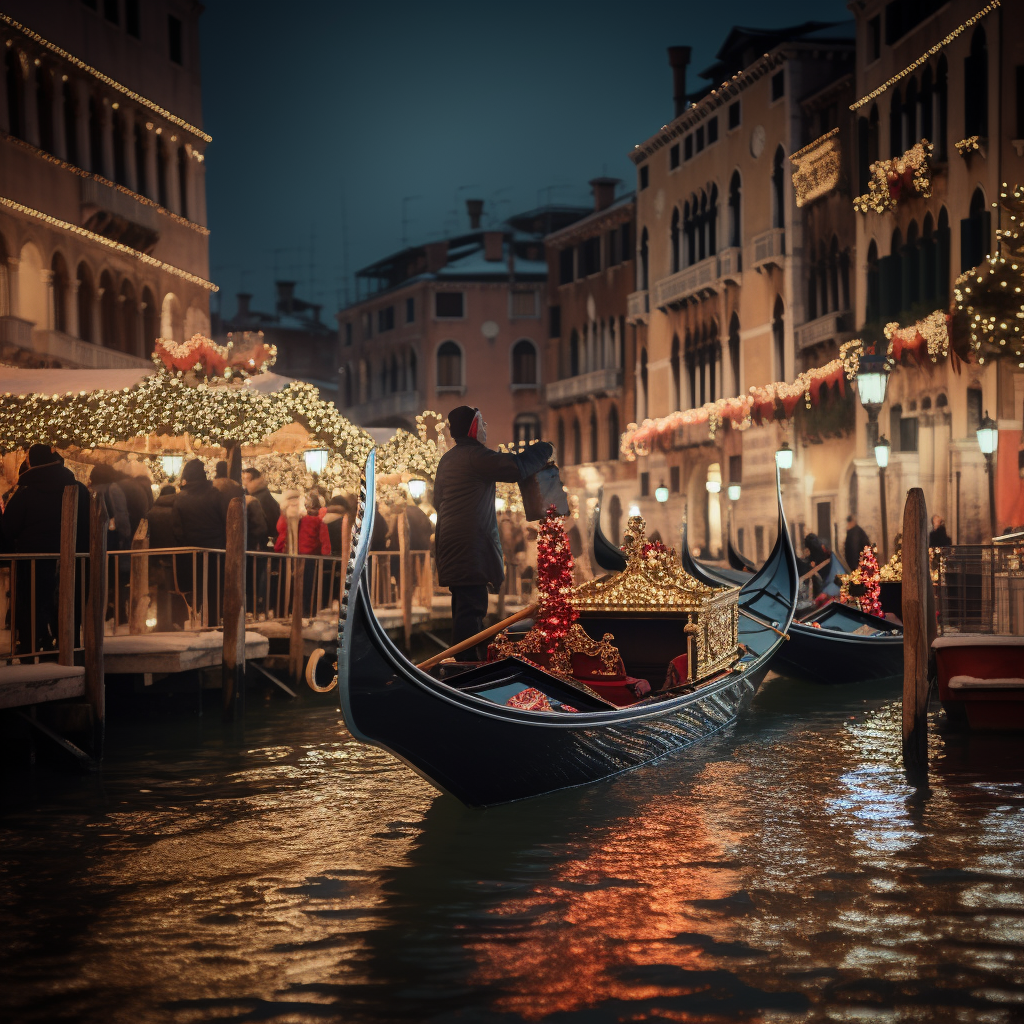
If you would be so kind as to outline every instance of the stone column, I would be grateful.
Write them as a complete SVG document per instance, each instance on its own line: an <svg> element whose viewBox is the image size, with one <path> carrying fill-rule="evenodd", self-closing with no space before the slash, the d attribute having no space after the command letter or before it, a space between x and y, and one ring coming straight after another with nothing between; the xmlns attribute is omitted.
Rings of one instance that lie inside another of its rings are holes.
<svg viewBox="0 0 1024 1024"><path fill-rule="evenodd" d="M53 76L53 115L54 155L62 160L67 160L67 150L64 123L64 101L62 76L55 70Z"/></svg>
<svg viewBox="0 0 1024 1024"><path fill-rule="evenodd" d="M127 110L124 113L125 135L125 160L127 187L135 192L139 192L139 169L136 163L135 132L142 129L137 123L136 112Z"/></svg>
<svg viewBox="0 0 1024 1024"><path fill-rule="evenodd" d="M113 117L109 97L103 96L99 106L102 122L101 134L102 142L102 174L109 180L113 180L114 174L114 158Z"/></svg>
<svg viewBox="0 0 1024 1024"><path fill-rule="evenodd" d="M205 187L205 164L203 160L194 159L195 166L192 171L192 192L194 209L191 213L190 219L194 222L206 226L207 218Z"/></svg>
<svg viewBox="0 0 1024 1024"><path fill-rule="evenodd" d="M138 169L140 190L145 195L155 201L158 197L156 167L156 148L154 135L151 130L145 129L143 124L144 167Z"/></svg>
<svg viewBox="0 0 1024 1024"><path fill-rule="evenodd" d="M169 136L166 143L167 157L167 166L165 170L167 185L167 196L169 207L173 212L181 214L181 199L179 185L177 161L177 142L171 142Z"/></svg>
<svg viewBox="0 0 1024 1024"><path fill-rule="evenodd" d="M66 315L67 323L67 332L71 337L80 338L78 297L80 282L76 277L69 280Z"/></svg>
<svg viewBox="0 0 1024 1024"><path fill-rule="evenodd" d="M94 296L94 301L92 310L93 330L93 337L94 343L102 347L109 347L109 343L112 339L106 338L103 332L102 315L102 300L106 289L100 286L95 289Z"/></svg>
<svg viewBox="0 0 1024 1024"><path fill-rule="evenodd" d="M39 114L37 101L36 78L38 67L30 62L28 74L24 81L25 140L35 147L40 147L40 135Z"/></svg>
<svg viewBox="0 0 1024 1024"><path fill-rule="evenodd" d="M77 110L75 125L79 167L88 170L91 166L89 123L89 92L83 79L73 80L72 85L77 101Z"/></svg>
<svg viewBox="0 0 1024 1024"><path fill-rule="evenodd" d="M45 294L45 319L43 324L36 326L49 330L54 330L56 326L54 283L54 271L44 268L41 272L41 277Z"/></svg>
<svg viewBox="0 0 1024 1024"><path fill-rule="evenodd" d="M19 290L19 270L20 258L13 256L8 256L8 267L9 291L9 308L7 311L8 315L19 316L21 309Z"/></svg>

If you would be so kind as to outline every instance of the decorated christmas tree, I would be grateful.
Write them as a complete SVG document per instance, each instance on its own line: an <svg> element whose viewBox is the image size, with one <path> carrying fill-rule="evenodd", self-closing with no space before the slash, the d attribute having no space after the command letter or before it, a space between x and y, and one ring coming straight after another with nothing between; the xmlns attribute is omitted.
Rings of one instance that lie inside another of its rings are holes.
<svg viewBox="0 0 1024 1024"><path fill-rule="evenodd" d="M882 617L883 613L879 597L880 593L879 574L879 569L876 557L871 547L865 546L861 553L858 566L860 574L860 581L864 588L864 594L858 598L860 609L864 612Z"/></svg>
<svg viewBox="0 0 1024 1024"><path fill-rule="evenodd" d="M574 575L574 561L561 519L553 505L548 510L540 525L537 554L538 574L538 588L540 592L540 609L533 629L544 638L548 651L553 651L579 616L572 602Z"/></svg>

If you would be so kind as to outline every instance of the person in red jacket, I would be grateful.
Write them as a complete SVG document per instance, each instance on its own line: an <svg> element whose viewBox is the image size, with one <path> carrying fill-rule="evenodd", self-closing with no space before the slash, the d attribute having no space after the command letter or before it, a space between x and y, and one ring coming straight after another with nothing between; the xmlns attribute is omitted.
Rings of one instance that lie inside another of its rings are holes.
<svg viewBox="0 0 1024 1024"><path fill-rule="evenodd" d="M305 503L297 490L288 490L282 496L282 514L278 521L275 551L289 554L312 555L331 555L331 544L327 526L318 514L323 501L318 492L312 491L306 496ZM303 613L307 618L313 614L312 597L317 576L318 562L314 557L305 560L303 587Z"/></svg>

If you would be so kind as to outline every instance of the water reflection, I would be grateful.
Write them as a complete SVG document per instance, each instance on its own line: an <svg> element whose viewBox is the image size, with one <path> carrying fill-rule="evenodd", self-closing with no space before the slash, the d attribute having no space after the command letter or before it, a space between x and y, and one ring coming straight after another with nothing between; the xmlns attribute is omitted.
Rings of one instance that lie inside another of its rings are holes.
<svg viewBox="0 0 1024 1024"><path fill-rule="evenodd" d="M12 1019L106 1021L678 1020L1014 1020L1024 994L1023 773L1009 755L986 771L961 741L936 735L931 795L923 801L898 769L900 722L892 688L830 692L774 679L736 729L692 750L606 784L484 812L466 811L383 754L351 742L332 709L319 705L254 708L241 744L207 723L185 749L167 744L168 723L120 743L101 780L24 780L0 826L0 927L9 940L0 960L0 996Z"/></svg>

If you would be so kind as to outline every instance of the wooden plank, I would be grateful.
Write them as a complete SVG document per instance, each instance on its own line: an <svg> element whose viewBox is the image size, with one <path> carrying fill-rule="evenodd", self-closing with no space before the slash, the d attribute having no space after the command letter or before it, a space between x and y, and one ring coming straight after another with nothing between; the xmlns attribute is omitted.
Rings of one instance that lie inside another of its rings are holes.
<svg viewBox="0 0 1024 1024"><path fill-rule="evenodd" d="M927 544L928 522L925 499L922 488L912 488L908 493L904 514L902 546L903 575L902 592L902 612L904 635L904 676L902 716L904 765L910 771L919 772L927 769L927 708L929 692L928 660L930 653L930 634L934 627L928 623L930 581Z"/></svg>
<svg viewBox="0 0 1024 1024"><path fill-rule="evenodd" d="M72 484L64 488L62 503L58 598L58 664L71 667L74 663L75 633L75 602L78 490L77 485Z"/></svg>
<svg viewBox="0 0 1024 1024"><path fill-rule="evenodd" d="M292 610L291 629L289 641L289 672L293 685L300 687L303 680L303 630L302 613L305 566L305 559L300 557L292 560L294 567L292 574Z"/></svg>
<svg viewBox="0 0 1024 1024"><path fill-rule="evenodd" d="M399 546L399 574L400 604L402 613L403 635L406 650L411 650L413 590L413 570L410 552L410 531L407 514L403 509L398 515L396 522Z"/></svg>
<svg viewBox="0 0 1024 1024"><path fill-rule="evenodd" d="M84 668L73 666L66 666L55 663L41 663L28 665L0 667L0 709L28 706L51 701L82 697L85 693L85 681Z"/></svg>
<svg viewBox="0 0 1024 1024"><path fill-rule="evenodd" d="M148 614L150 596L149 591L149 522L144 517L140 522L132 541L131 547L133 552L131 557L129 587L129 632L134 635L147 632L146 621Z"/></svg>
<svg viewBox="0 0 1024 1024"><path fill-rule="evenodd" d="M103 496L92 494L90 507L89 592L84 617L85 632L84 643L85 681L85 695L93 713L92 755L97 759L102 756L105 724L104 627L107 599L107 539L108 517Z"/></svg>
<svg viewBox="0 0 1024 1024"><path fill-rule="evenodd" d="M104 656L107 674L174 673L202 668L214 668L223 663L223 639L220 631L191 632L186 631L163 634L153 633L140 637L107 637ZM265 657L269 650L269 641L263 635L250 631L245 633L245 658L249 660Z"/></svg>
<svg viewBox="0 0 1024 1024"><path fill-rule="evenodd" d="M222 676L224 714L230 716L234 712L236 700L244 691L245 657L245 585L246 563L246 521L245 498L235 497L229 502L226 526L227 538L224 566Z"/></svg>

